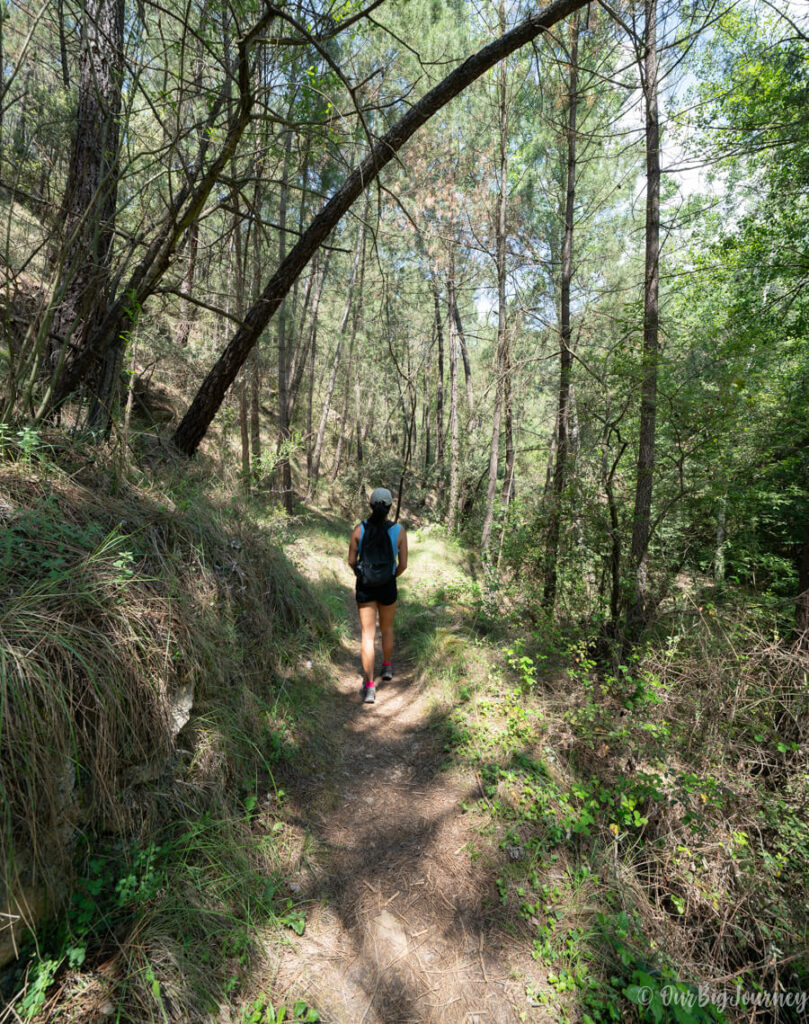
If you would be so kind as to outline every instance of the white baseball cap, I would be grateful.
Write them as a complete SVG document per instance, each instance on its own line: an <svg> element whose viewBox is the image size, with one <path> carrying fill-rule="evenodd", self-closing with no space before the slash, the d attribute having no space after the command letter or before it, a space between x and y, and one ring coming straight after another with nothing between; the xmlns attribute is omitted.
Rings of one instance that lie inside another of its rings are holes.
<svg viewBox="0 0 809 1024"><path fill-rule="evenodd" d="M372 491L370 498L370 504L372 506L378 503L383 503L388 506L391 506L393 498L390 490L383 487L377 487Z"/></svg>

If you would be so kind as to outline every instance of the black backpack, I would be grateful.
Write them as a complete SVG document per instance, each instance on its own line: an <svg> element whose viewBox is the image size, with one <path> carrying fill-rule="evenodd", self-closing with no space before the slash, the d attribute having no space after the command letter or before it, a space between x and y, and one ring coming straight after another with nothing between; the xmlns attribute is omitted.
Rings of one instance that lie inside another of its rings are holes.
<svg viewBox="0 0 809 1024"><path fill-rule="evenodd" d="M358 553L358 566L361 571L362 583L367 586L379 586L387 583L395 578L395 558L389 532L394 523L390 522L384 522L384 531L377 529L369 530L369 522L363 522L364 527Z"/></svg>

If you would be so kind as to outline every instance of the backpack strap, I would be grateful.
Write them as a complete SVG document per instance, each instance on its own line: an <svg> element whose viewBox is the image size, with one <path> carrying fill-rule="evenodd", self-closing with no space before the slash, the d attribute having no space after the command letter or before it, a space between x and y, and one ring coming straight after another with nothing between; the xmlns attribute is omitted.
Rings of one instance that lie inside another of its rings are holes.
<svg viewBox="0 0 809 1024"><path fill-rule="evenodd" d="M359 540L357 557L357 561L361 561L361 554L364 537L367 524L367 521L362 521L359 525L360 531L360 536Z"/></svg>
<svg viewBox="0 0 809 1024"><path fill-rule="evenodd" d="M394 574L398 565L398 539L402 528L400 523L391 523L388 528L389 538L390 538L393 551L393 558Z"/></svg>

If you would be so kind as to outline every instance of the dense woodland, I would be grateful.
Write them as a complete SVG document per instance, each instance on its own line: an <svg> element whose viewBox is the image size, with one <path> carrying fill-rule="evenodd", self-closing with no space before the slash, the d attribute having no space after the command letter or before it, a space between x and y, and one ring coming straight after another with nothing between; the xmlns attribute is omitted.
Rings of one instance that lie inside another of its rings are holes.
<svg viewBox="0 0 809 1024"><path fill-rule="evenodd" d="M738 5L611 7L559 2L539 12L515 4L391 3L304 6L188 4L173 11L111 0L77 7L9 5L4 14L1 167L5 195L3 421L11 431L54 424L103 436L129 430L129 412L143 377L157 384L185 365L184 384L193 399L171 437L178 450L192 456L217 414L240 445L245 487L273 488L289 512L296 496L313 499L324 480L390 481L409 503L428 498L451 530L462 530L489 556L540 578L543 608L584 606L614 633L648 618L685 568L792 600L809 582L803 425L803 117L806 39L787 13ZM809 625L801 604L796 628Z"/></svg>
<svg viewBox="0 0 809 1024"><path fill-rule="evenodd" d="M632 668L657 643L671 666L693 634L703 637L691 663L696 693L728 650L763 669L761 699L781 702L755 736L776 751L756 768L789 793L791 822L806 814L806 638L809 633L809 259L809 30L801 4L764 0L555 1L545 6L517 0L197 0L163 4L145 0L0 0L0 456L27 471L63 448L93 463L203 475L279 521L327 504L356 519L370 487L390 486L405 522L437 523L476 560L483 613L509 607L536 663L574 631L580 656L607 689L638 694ZM12 596L20 560L7 533L1 566ZM738 706L731 689L712 708L720 717ZM777 940L761 936L747 945L770 957ZM721 962L727 974L743 970L749 952ZM16 658L3 655L4 696Z"/></svg>

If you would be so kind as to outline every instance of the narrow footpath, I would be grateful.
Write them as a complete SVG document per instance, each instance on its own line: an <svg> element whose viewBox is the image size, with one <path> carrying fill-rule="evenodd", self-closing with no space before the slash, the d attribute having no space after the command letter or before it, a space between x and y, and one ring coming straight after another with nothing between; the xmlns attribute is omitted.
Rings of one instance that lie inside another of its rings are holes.
<svg viewBox="0 0 809 1024"><path fill-rule="evenodd" d="M393 681L379 684L375 705L362 704L358 636L339 652L333 694L337 756L332 770L289 796L313 844L313 852L303 857L289 889L306 913L305 934L275 948L277 960L266 983L275 1000L305 999L328 1024L509 1024L552 1019L526 999L526 983L535 981L537 965L526 947L497 926L497 887L486 857L478 820L460 805L474 803L480 795L478 778L442 767L441 731L430 726L430 686L415 680L400 652ZM418 566L418 543L411 537L411 565ZM482 850L482 856L469 856L472 849Z"/></svg>

